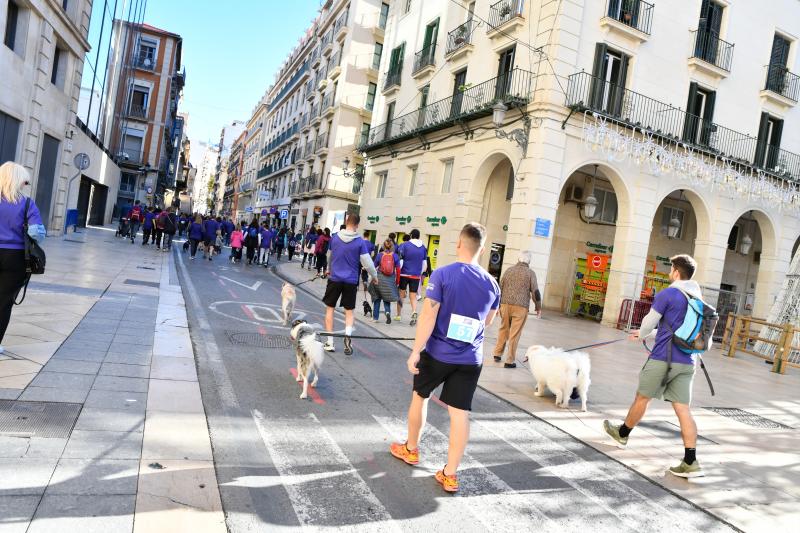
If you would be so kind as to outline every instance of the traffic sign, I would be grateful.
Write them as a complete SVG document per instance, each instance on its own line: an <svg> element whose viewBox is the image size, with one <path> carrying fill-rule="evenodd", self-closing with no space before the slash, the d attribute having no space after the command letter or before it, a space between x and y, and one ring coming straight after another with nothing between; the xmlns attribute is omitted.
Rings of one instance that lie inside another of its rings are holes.
<svg viewBox="0 0 800 533"><path fill-rule="evenodd" d="M279 218L282 219L288 219L289 214L289 210L287 209L281 209L279 214Z"/></svg>
<svg viewBox="0 0 800 533"><path fill-rule="evenodd" d="M90 165L90 160L89 156L85 153L78 153L74 158L74 164L77 169L81 171L86 170Z"/></svg>
<svg viewBox="0 0 800 533"><path fill-rule="evenodd" d="M253 211L253 207L252 206L248 206L245 208L245 212L250 213L254 212Z"/></svg>

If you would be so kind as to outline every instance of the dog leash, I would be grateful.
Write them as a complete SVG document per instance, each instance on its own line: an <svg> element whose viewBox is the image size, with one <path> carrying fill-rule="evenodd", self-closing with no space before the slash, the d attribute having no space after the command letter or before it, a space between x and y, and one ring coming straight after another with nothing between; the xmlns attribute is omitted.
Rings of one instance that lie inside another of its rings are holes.
<svg viewBox="0 0 800 533"><path fill-rule="evenodd" d="M272 264L269 268L271 273L289 282L287 278L279 274L276 266ZM313 278L297 283L292 284L296 287L314 281L320 277L319 275L315 275Z"/></svg>
<svg viewBox="0 0 800 533"><path fill-rule="evenodd" d="M564 353L567 353L585 349L589 349L591 348L604 346L616 343L625 340L625 338L620 338L622 339L617 339L608 341L604 341L577 347L572 349L564 350ZM528 359L527 357L521 362L527 363Z"/></svg>
<svg viewBox="0 0 800 533"><path fill-rule="evenodd" d="M715 390L714 388L708 372L705 365L701 354L697 353L697 356L700 362L700 366L704 374L706 379L712 396L715 396ZM642 343L648 353L648 354L652 354L652 350L647 346L646 340L642 339Z"/></svg>
<svg viewBox="0 0 800 533"><path fill-rule="evenodd" d="M416 339L413 337L396 337L376 336L354 335L348 335L341 333L337 333L321 331L316 331L317 335L321 336L340 337L340 338L347 337L354 339L377 340L405 341L412 341Z"/></svg>

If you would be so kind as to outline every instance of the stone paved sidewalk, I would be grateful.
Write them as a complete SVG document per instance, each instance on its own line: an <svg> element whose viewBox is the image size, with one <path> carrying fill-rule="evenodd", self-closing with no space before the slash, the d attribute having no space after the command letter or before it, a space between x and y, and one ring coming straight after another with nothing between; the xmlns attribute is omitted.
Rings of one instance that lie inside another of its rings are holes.
<svg viewBox="0 0 800 533"><path fill-rule="evenodd" d="M77 419L63 420L67 426L58 438L46 434L48 427L28 427L22 435L0 427L0 531L96 531L100 532L161 531L225 531L205 416L199 390L181 288L170 282L170 255L114 238L112 229L88 229L85 243L51 239L44 244L48 255L48 273L31 283L28 299L14 310L4 358L0 362L1 397L18 401L15 408L74 407Z"/></svg>
<svg viewBox="0 0 800 533"><path fill-rule="evenodd" d="M586 351L591 355L592 367L588 412L581 413L579 402L574 402L569 410L555 408L553 396L535 398L533 377L522 363L515 369L506 369L489 357L496 341L498 328L496 323L488 332L485 346L486 360L480 382L481 387L548 422L724 520L746 531L794 531L800 521L800 472L797 461L800 421L800 373L774 374L760 359L740 357L735 359L725 358L717 348L704 357L717 391L716 396L711 396L702 374L698 374L694 387L693 409L699 429L698 457L707 473L706 477L688 481L666 474L665 469L681 461L683 450L676 419L668 402L654 401L643 424L632 433L627 449L618 449L602 430L602 419L622 420L636 390L639 371L646 357L641 344L627 341ZM525 349L534 344L550 345L568 348L624 337L623 332L594 323L545 311L543 319L529 318L521 339L518 360L523 358ZM402 323L373 323L361 313L361 291L356 314L358 322L388 336L413 337L414 329L408 325L411 310L406 302ZM756 427L711 411L708 407L737 408L787 426L775 429ZM278 273L296 284L314 276L295 263L279 263ZM298 287L321 297L324 292L325 281L317 280ZM358 333L365 334L363 325Z"/></svg>

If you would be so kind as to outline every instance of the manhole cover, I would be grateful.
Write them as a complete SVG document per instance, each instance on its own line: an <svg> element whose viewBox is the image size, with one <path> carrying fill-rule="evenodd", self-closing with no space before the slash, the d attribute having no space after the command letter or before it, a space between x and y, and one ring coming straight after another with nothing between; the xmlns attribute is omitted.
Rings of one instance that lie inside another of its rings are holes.
<svg viewBox="0 0 800 533"><path fill-rule="evenodd" d="M715 413L735 420L741 423L754 427L769 429L794 429L789 426L780 423L770 419L736 408L706 407L704 408Z"/></svg>
<svg viewBox="0 0 800 533"><path fill-rule="evenodd" d="M232 344L253 346L263 348L290 348L292 345L290 338L283 335L267 334L263 334L247 332L226 332L229 339Z"/></svg>
<svg viewBox="0 0 800 533"><path fill-rule="evenodd" d="M147 281L130 279L126 279L123 284L134 285L138 285L158 288L161 284L158 282L151 282Z"/></svg>
<svg viewBox="0 0 800 533"><path fill-rule="evenodd" d="M67 438L81 410L81 404L67 403L14 401L0 400L0 435L23 437Z"/></svg>

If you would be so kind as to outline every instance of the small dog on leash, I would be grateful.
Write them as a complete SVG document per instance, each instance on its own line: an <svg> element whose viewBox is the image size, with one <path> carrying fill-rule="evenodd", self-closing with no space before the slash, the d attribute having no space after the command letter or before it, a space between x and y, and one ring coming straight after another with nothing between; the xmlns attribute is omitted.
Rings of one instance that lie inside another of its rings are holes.
<svg viewBox="0 0 800 533"><path fill-rule="evenodd" d="M373 311L371 306L365 299L363 302L363 308L364 316L372 316Z"/></svg>
<svg viewBox="0 0 800 533"><path fill-rule="evenodd" d="M296 300L296 292L294 287L288 283L284 283L281 291L283 316L285 325L288 326L290 322L293 312Z"/></svg>
<svg viewBox="0 0 800 533"><path fill-rule="evenodd" d="M310 373L314 371L314 378L310 385L315 388L319 377L319 370L324 359L323 343L319 341L315 331L305 320L294 320L290 333L290 337L294 341L297 361L297 382L303 381L303 387L300 399L307 399Z"/></svg>
<svg viewBox="0 0 800 533"><path fill-rule="evenodd" d="M530 370L537 384L535 396L544 396L545 385L556 397L556 405L563 408L567 408L573 388L577 390L581 400L581 411L587 411L586 407L590 382L590 357L584 352L566 352L560 348L537 346L532 346L527 351L526 355L528 359Z"/></svg>

